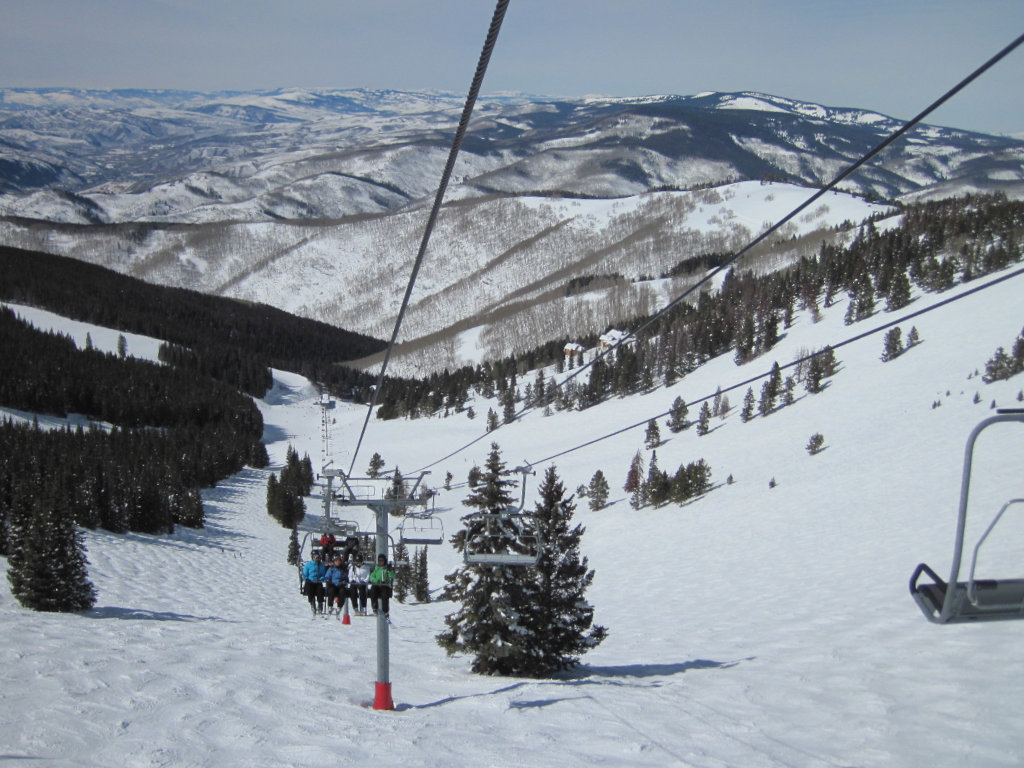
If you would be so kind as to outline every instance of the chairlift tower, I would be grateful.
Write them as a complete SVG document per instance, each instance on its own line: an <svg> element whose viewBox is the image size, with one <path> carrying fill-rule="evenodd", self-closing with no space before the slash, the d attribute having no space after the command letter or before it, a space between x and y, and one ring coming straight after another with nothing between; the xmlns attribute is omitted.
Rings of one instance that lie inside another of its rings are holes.
<svg viewBox="0 0 1024 768"><path fill-rule="evenodd" d="M330 411L334 410L335 406L335 401L331 399L328 393L322 392L320 400L321 422L322 452L321 453L321 467L326 468L333 460L330 447L330 432L331 416Z"/></svg>
<svg viewBox="0 0 1024 768"><path fill-rule="evenodd" d="M333 502L343 506L365 506L375 513L375 558L383 554L388 559L388 516L396 510L405 511L414 506L427 506L429 495L418 496L417 491L427 471L420 472L407 496L400 498L385 498L357 492L350 481L354 480L339 469L325 471L330 491L330 481L334 476L340 479L342 488ZM389 669L389 623L382 611L377 615L377 676L373 708L381 710L394 710ZM330 502L325 502L326 509Z"/></svg>

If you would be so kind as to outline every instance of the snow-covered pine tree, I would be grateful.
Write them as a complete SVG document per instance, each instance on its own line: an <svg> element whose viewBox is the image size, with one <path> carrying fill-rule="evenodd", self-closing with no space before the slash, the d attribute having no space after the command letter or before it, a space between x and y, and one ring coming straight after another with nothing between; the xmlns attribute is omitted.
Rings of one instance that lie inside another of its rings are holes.
<svg viewBox="0 0 1024 768"><path fill-rule="evenodd" d="M567 498L555 467L551 466L547 470L539 490L540 498L536 505L534 517L542 544L540 561L535 569L528 569L535 581L535 596L522 610L525 629L525 652L519 655L517 674L533 677L548 677L557 672L576 666L584 653L596 647L607 635L606 628L593 624L594 608L585 600L585 593L592 581L595 572L588 570L588 560L580 555L580 544L584 529L580 524L571 528L575 505L571 496Z"/></svg>
<svg viewBox="0 0 1024 768"><path fill-rule="evenodd" d="M436 635L437 643L450 654L465 653L474 657L470 669L477 674L500 675L518 674L525 641L521 613L536 596L533 580L526 572L531 569L470 563L447 575L444 597L461 607L444 619L448 630ZM472 554L524 552L528 549L522 525L512 520L494 521L483 516L508 511L513 501L510 489L516 485L510 480L497 443L492 443L491 450L477 485L463 503L475 510L462 518L464 526L451 539L453 545L460 554L469 549Z"/></svg>
<svg viewBox="0 0 1024 768"><path fill-rule="evenodd" d="M77 528L69 511L62 505L59 490L52 488L33 497L24 496L16 501L20 508L12 515L11 542L7 576L14 596L23 607L39 611L72 612L88 610L95 604L95 588L88 579L86 550L82 534Z"/></svg>

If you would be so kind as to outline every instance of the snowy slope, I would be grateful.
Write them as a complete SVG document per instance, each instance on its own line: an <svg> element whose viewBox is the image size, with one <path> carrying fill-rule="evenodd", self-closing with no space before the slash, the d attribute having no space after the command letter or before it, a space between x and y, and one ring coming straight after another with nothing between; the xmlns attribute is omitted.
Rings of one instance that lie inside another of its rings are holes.
<svg viewBox="0 0 1024 768"><path fill-rule="evenodd" d="M534 412L431 468L433 486L451 470L459 483L496 440L510 467L527 458L542 472L552 455L664 412L677 394L692 402L726 388L734 410L707 435L668 433L657 457L664 470L704 457L713 469L714 490L684 507L632 510L620 489L630 457L643 444L643 426L556 458L559 473L571 490L602 468L613 487L610 507L592 513L582 501L576 517L588 527L582 546L597 574L589 595L610 637L574 673L546 681L472 676L467 658L447 658L433 640L451 606L440 604L396 606L391 637L391 675L397 712L369 710L376 667L373 621L310 620L293 569L285 564L287 534L264 513L265 483L291 443L317 461L321 445L316 391L302 377L275 371L276 386L262 404L272 465L267 471L246 470L204 494L208 527L167 536L86 534L98 607L80 616L25 612L0 589L0 753L10 765L137 766L503 765L558 766L1016 766L1023 763L1021 622L941 627L926 622L907 593L908 575L922 559L944 574L949 566L964 439L993 403L1015 407L1024 379L985 385L975 373L998 346L1008 346L1021 331L1024 276L1018 275L900 324L905 334L916 325L923 342L898 359L883 364L881 332L842 347L842 341L897 318L882 313L848 328L840 301L815 325L803 314L770 356L739 368L724 355L669 388L550 418ZM483 420L460 417L371 424L355 468L361 472L374 450L408 475L482 434ZM743 425L737 415L747 380L826 342L836 346L841 370L824 392ZM1002 501L1022 493L1019 469L1024 430L1006 428L979 443L975 538ZM1020 576L1024 521L1007 519L985 551L985 576ZM340 403L332 433L336 465L347 468L365 410ZM465 489L441 495L438 508L449 534L457 528ZM447 545L430 550L432 586L458 562ZM826 436L826 450L812 458L803 447L814 431ZM905 312L918 311L950 296L920 296ZM306 503L315 523L319 488Z"/></svg>

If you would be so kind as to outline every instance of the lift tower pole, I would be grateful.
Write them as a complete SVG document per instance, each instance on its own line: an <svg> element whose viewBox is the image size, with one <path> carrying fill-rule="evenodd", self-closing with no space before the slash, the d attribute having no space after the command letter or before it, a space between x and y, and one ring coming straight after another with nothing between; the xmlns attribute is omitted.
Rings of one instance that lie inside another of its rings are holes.
<svg viewBox="0 0 1024 768"><path fill-rule="evenodd" d="M346 505L360 505L371 509L375 515L375 561L381 554L390 562L388 550L388 517L396 510L404 510L409 507L419 505L426 506L429 497L417 498L417 492L423 477L430 472L424 471L416 478L413 486L406 496L399 498L357 498L348 482L349 478L339 470L332 470L339 477L344 488L344 498L335 499L335 503ZM389 667L389 622L382 610L377 613L377 673L373 709L378 710L394 710Z"/></svg>

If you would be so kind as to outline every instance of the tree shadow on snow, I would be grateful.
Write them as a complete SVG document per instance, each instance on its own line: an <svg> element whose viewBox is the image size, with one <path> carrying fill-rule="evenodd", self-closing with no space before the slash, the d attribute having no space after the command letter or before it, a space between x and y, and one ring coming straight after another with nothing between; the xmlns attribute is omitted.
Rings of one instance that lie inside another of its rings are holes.
<svg viewBox="0 0 1024 768"><path fill-rule="evenodd" d="M724 662L700 659L678 663L625 665L621 666L599 666L583 665L559 674L557 679L573 684L590 683L595 682L594 678L608 678L639 679L657 677L666 677L694 670L729 669L745 661L750 661L752 658Z"/></svg>
<svg viewBox="0 0 1024 768"><path fill-rule="evenodd" d="M469 699L486 697L498 694L506 694L527 686L570 686L611 684L616 685L629 685L628 680L640 680L648 678L663 678L695 670L729 669L745 661L751 661L753 657L725 662L700 659L685 662L660 664L643 664L601 667L584 665L558 674L554 678L522 680L493 690L459 696L452 696L424 704L398 704L396 710L425 709L441 706ZM522 709L544 707L557 703L588 697L584 696L565 696L509 702L509 708ZM606 683L600 678L610 678L616 682Z"/></svg>
<svg viewBox="0 0 1024 768"><path fill-rule="evenodd" d="M208 616L203 617L172 612L127 608L115 606L99 606L82 613L87 618L112 619L168 621L195 622L200 621L225 621L222 617Z"/></svg>

